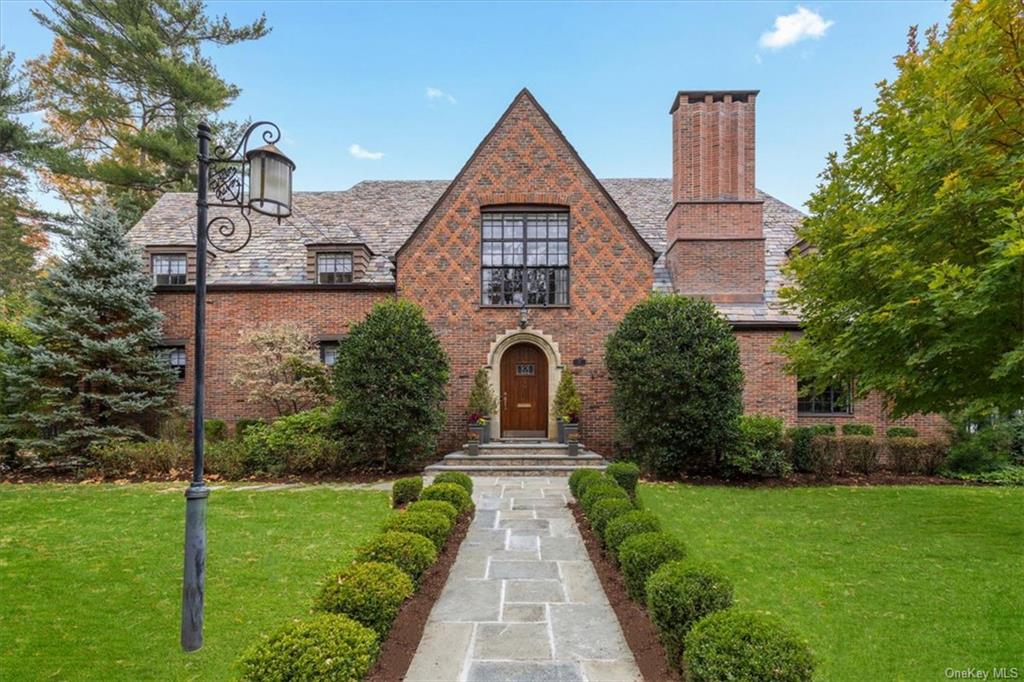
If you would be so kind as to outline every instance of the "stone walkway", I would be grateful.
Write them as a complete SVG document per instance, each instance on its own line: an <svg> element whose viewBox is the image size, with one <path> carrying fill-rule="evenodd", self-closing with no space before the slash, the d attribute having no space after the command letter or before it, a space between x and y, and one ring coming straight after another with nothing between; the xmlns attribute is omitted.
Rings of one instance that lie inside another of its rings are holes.
<svg viewBox="0 0 1024 682"><path fill-rule="evenodd" d="M566 503L569 494L566 479L530 477L500 478L474 477L475 520L462 545L447 582L434 607L406 678L408 682L436 681L537 682L559 681L630 682L642 679L587 554Z"/></svg>

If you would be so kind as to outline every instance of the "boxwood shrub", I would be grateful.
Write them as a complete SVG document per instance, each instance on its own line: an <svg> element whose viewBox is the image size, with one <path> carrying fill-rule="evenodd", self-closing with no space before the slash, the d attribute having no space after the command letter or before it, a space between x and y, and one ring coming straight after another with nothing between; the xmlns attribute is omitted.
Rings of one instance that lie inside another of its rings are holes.
<svg viewBox="0 0 1024 682"><path fill-rule="evenodd" d="M842 434L845 436L874 436L874 429L872 425L868 424L853 422L842 424Z"/></svg>
<svg viewBox="0 0 1024 682"><path fill-rule="evenodd" d="M407 504L416 501L419 497L423 488L423 481L422 477L416 476L414 477L408 477L395 480L392 486L392 502L394 507L399 507Z"/></svg>
<svg viewBox="0 0 1024 682"><path fill-rule="evenodd" d="M568 483L571 493L575 498L579 499L582 494L580 487L584 480L599 479L602 477L602 473L596 469L585 468L576 470L570 475Z"/></svg>
<svg viewBox="0 0 1024 682"><path fill-rule="evenodd" d="M462 472L448 471L436 475L433 480L433 483L453 483L458 485L465 489L468 494L472 496L473 490L473 483L470 476Z"/></svg>
<svg viewBox="0 0 1024 682"><path fill-rule="evenodd" d="M842 437L842 455L844 463L844 469L853 471L863 474L872 474L880 468L882 442L868 435L851 435Z"/></svg>
<svg viewBox="0 0 1024 682"><path fill-rule="evenodd" d="M406 508L406 512L413 513L418 513L429 512L443 514L448 520L453 528L459 515L458 510L449 502L441 500L420 500L409 504Z"/></svg>
<svg viewBox="0 0 1024 682"><path fill-rule="evenodd" d="M439 513L429 512L402 512L393 515L386 520L383 525L383 531L399 531L415 533L423 536L432 542L437 550L441 549L451 529L451 524L447 517Z"/></svg>
<svg viewBox="0 0 1024 682"><path fill-rule="evenodd" d="M382 639L386 636L403 602L414 594L415 586L408 574L393 563L373 562L362 562L352 564L328 579L316 600L315 607L320 611L346 615L374 631Z"/></svg>
<svg viewBox="0 0 1024 682"><path fill-rule="evenodd" d="M320 613L303 620L293 622L276 632L267 640L251 648L240 660L241 679L250 682L284 682L292 680L361 680L375 663L379 652L377 633L344 615Z"/></svg>
<svg viewBox="0 0 1024 682"><path fill-rule="evenodd" d="M580 501L580 506L589 519L593 506L598 500L612 498L616 498L630 500L629 494L619 485L611 481L601 481L593 484L589 486Z"/></svg>
<svg viewBox="0 0 1024 682"><path fill-rule="evenodd" d="M470 496L463 487L457 484L441 482L442 483L434 483L424 489L420 496L420 500L440 500L450 502L461 513L468 511L474 507Z"/></svg>
<svg viewBox="0 0 1024 682"><path fill-rule="evenodd" d="M792 465L796 471L812 474L815 470L815 462L812 450L812 439L816 436L834 435L836 427L832 424L819 424L814 426L804 427L796 427L789 429L786 433L790 443Z"/></svg>
<svg viewBox="0 0 1024 682"><path fill-rule="evenodd" d="M414 582L418 582L423 573L437 561L437 550L432 542L424 536L414 533L399 531L389 531L378 535L357 549L355 561L360 563L369 562L392 563L405 572Z"/></svg>
<svg viewBox="0 0 1024 682"><path fill-rule="evenodd" d="M683 658L687 679L691 682L719 682L723 680L738 680L784 682L811 682L814 668L813 657L807 645L774 619L762 614L728 608L711 614L700 620L686 635Z"/></svg>
<svg viewBox="0 0 1024 682"><path fill-rule="evenodd" d="M937 473L945 461L947 448L944 443L915 437L890 437L886 443L889 455L890 466L898 473L904 474L918 472L931 475Z"/></svg>
<svg viewBox="0 0 1024 682"><path fill-rule="evenodd" d="M886 438L915 438L918 436L918 432L914 427L897 426L895 427L891 427L886 430Z"/></svg>
<svg viewBox="0 0 1024 682"><path fill-rule="evenodd" d="M627 491L631 497L635 495L636 487L640 474L640 469L638 465L632 462L614 462L607 466L605 473L612 478L623 488Z"/></svg>
<svg viewBox="0 0 1024 682"><path fill-rule="evenodd" d="M660 523L657 517L650 512L637 510L625 513L611 520L607 525L602 539L609 552L614 556L619 547L625 539L633 535L650 532L657 532L661 530Z"/></svg>
<svg viewBox="0 0 1024 682"><path fill-rule="evenodd" d="M634 503L629 500L616 497L607 497L600 499L594 503L588 519L593 530L599 538L603 537L604 532L608 523L613 519L635 509Z"/></svg>
<svg viewBox="0 0 1024 682"><path fill-rule="evenodd" d="M665 532L647 532L629 536L619 546L617 552L620 569L630 597L635 601L645 604L646 596L646 582L656 569L666 562L685 559L686 549L682 541Z"/></svg>
<svg viewBox="0 0 1024 682"><path fill-rule="evenodd" d="M648 578L646 585L647 611L658 632L671 664L676 668L682 665L682 654L685 637L696 622L709 614L733 606L733 588L731 583L717 568L688 561L671 561L663 564Z"/></svg>

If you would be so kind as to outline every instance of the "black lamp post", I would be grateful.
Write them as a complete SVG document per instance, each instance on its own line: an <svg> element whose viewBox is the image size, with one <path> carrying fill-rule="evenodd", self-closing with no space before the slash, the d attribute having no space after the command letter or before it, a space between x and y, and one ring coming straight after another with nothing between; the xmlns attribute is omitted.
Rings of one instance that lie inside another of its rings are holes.
<svg viewBox="0 0 1024 682"><path fill-rule="evenodd" d="M181 634L181 647L188 652L200 649L203 643L203 621L206 547L206 514L209 491L204 481L205 323L207 245L224 253L236 253L248 244L252 236L251 210L280 219L291 215L292 199L292 173L296 166L274 146L281 136L278 127L273 123L261 121L248 126L237 147L229 153L224 147L216 147L213 158L209 153L211 130L206 121L198 124L198 153L196 252L193 435L193 476L186 494L186 515ZM237 209L245 223L245 233L236 237L236 226L232 217L223 214L208 220L209 207ZM249 137L259 128L265 128L262 135L265 146L248 151ZM215 226L218 240L211 238L210 233ZM208 195L211 190L215 200L211 202Z"/></svg>

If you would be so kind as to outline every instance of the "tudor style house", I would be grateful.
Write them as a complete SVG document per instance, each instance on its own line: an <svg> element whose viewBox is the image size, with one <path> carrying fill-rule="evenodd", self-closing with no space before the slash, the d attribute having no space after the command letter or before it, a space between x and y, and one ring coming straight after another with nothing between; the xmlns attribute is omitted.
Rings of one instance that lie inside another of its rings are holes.
<svg viewBox="0 0 1024 682"><path fill-rule="evenodd" d="M856 420L882 428L899 422L934 434L942 421L927 415L892 421L878 396L852 402L849 386L836 386L819 395L799 397L797 378L785 373L783 358L771 349L780 335L800 333L799 318L780 309L781 267L794 244L802 213L755 188L755 91L680 91L671 107L672 178L597 179L536 99L525 89L518 94L454 179L433 181L365 181L345 191L295 192L292 215L280 222L253 214L253 238L245 249L235 254L210 253L207 322L207 414L230 421L259 415L230 384L241 349L240 336L252 328L286 322L304 325L319 343L323 362L332 363L339 339L381 298L403 297L419 304L451 359L448 417L441 447L454 448L465 439L465 407L474 372L485 366L501 408L492 421L493 436L553 436L556 420L549 407L562 372L573 372L582 398L581 438L592 450L611 455L614 430L610 383L603 359L604 340L631 307L656 290L708 298L735 329L745 374L744 409L779 416L789 425ZM179 370L182 403L191 395L191 374L185 370L192 358L195 195L172 193L164 195L130 232L131 241L141 247L156 286L155 305L164 312L167 358Z"/></svg>

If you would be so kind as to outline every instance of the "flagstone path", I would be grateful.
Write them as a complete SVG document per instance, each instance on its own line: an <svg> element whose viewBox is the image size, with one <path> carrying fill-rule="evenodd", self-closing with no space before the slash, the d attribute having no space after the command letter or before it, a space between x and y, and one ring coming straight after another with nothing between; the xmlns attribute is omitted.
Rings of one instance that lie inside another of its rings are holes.
<svg viewBox="0 0 1024 682"><path fill-rule="evenodd" d="M409 682L441 681L454 682L550 681L631 682L642 679L616 617L607 600L566 504L569 494L566 478L516 477L510 478L474 477L474 497L477 506L474 521L460 549L443 590L430 615L423 635L405 680Z"/></svg>

